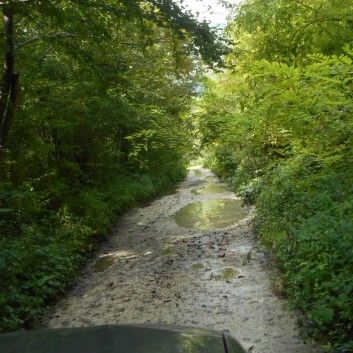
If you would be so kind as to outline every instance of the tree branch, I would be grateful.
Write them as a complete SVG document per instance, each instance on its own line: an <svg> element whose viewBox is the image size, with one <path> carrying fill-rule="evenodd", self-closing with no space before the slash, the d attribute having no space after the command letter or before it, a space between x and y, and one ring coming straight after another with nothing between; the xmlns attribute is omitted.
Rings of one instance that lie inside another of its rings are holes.
<svg viewBox="0 0 353 353"><path fill-rule="evenodd" d="M9 0L7 1L0 1L0 5L1 7L11 4L16 3L14 4L19 3L25 3L38 2L41 0Z"/></svg>
<svg viewBox="0 0 353 353"><path fill-rule="evenodd" d="M8 104L9 94L11 86L11 79L14 72L14 42L13 38L14 32L14 17L11 11L10 12L6 6L3 9L4 20L5 34L5 52L4 69L1 81L0 88L0 135L1 137L2 126L4 122L7 108ZM1 139L0 141L0 147L1 145Z"/></svg>
<svg viewBox="0 0 353 353"><path fill-rule="evenodd" d="M53 47L51 46L43 52L39 58L39 62L40 61L51 51Z"/></svg>
<svg viewBox="0 0 353 353"><path fill-rule="evenodd" d="M17 49L20 49L28 45L44 39L53 39L62 37L63 38L67 38L78 37L80 36L71 33L63 32L59 32L57 33L52 35L46 36L41 36L30 39L27 41L23 43L21 43L17 45Z"/></svg>
<svg viewBox="0 0 353 353"><path fill-rule="evenodd" d="M291 0L294 2L312 11L316 13L317 11L316 9L310 6L305 3L301 2L303 1L295 0Z"/></svg>
<svg viewBox="0 0 353 353"><path fill-rule="evenodd" d="M169 37L163 37L161 38L152 39L147 42L142 43L132 42L128 42L125 41L123 42L118 43L122 45L137 46L141 46L145 45L149 43L153 44L158 43L171 41Z"/></svg>
<svg viewBox="0 0 353 353"><path fill-rule="evenodd" d="M5 5L2 10L4 16L5 38L5 55L4 70L0 87L0 156L1 154L12 124L14 113L16 108L19 88L19 75L14 72L15 67L14 44L14 13Z"/></svg>

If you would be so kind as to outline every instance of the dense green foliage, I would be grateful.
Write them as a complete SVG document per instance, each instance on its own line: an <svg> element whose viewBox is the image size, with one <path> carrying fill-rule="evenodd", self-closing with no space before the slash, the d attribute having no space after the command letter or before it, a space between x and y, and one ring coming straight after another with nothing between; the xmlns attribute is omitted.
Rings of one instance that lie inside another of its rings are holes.
<svg viewBox="0 0 353 353"><path fill-rule="evenodd" d="M275 254L283 271L287 292L294 306L303 310L303 335L316 338L327 351L348 352L353 351L353 188L353 48L353 4L349 1L318 1L250 0L243 3L228 29L229 36L235 43L232 54L227 56L228 70L205 81L205 93L192 112L198 123L199 145L208 151L207 163L218 173L224 176L248 201L256 203L258 212L257 221L262 240Z"/></svg>
<svg viewBox="0 0 353 353"><path fill-rule="evenodd" d="M194 143L189 136L196 136L199 148L207 151L208 164L231 183L249 202L255 202L258 210L258 226L263 242L274 252L282 269L288 294L294 306L303 311L303 335L314 337L329 351L344 353L353 351L353 188L353 4L348 0L245 0L228 25L227 34L233 48L225 57L227 69L205 80L203 94L189 114L191 101L199 81L201 69L200 55L209 66L219 69L225 41L204 23L199 23L171 0L122 1L60 0L47 1L25 0L0 0L0 8L5 20L0 26L0 57L5 63L0 88L0 330L10 330L35 324L50 304L62 295L86 258L107 233L119 214L142 200L156 195L161 189L184 176L183 159Z"/></svg>
<svg viewBox="0 0 353 353"><path fill-rule="evenodd" d="M0 330L11 330L35 323L50 304L62 295L71 282L79 267L109 230L119 214L144 199L153 197L164 187L184 177L183 155L189 148L188 128L184 116L194 92L200 68L200 55L207 64L218 65L224 49L222 42L206 23L199 23L190 15L185 13L171 0L132 1L128 0L117 1L61 0L49 1L13 0L0 2L0 9L5 18L0 27L0 58L4 58L5 67L0 88Z"/></svg>

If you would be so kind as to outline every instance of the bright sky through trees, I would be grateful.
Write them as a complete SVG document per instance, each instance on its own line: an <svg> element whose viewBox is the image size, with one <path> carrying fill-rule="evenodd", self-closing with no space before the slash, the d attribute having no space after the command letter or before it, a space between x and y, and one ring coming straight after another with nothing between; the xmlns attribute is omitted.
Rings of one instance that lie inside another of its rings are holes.
<svg viewBox="0 0 353 353"><path fill-rule="evenodd" d="M182 4L188 9L190 9L196 16L198 12L200 20L206 19L206 20L210 21L212 25L222 25L226 24L226 19L228 12L228 10L220 5L217 0L187 0ZM230 0L229 2L232 4L238 4L242 0Z"/></svg>

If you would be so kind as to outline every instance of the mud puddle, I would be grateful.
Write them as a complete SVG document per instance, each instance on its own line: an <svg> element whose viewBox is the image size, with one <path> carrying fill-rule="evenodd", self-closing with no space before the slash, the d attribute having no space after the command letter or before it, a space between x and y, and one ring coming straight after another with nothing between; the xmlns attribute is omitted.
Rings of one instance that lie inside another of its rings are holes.
<svg viewBox="0 0 353 353"><path fill-rule="evenodd" d="M171 324L204 327L220 330L228 330L252 353L307 353L319 352L312 347L303 343L298 336L296 313L288 311L286 300L277 296L273 289L273 278L279 278L265 254L259 250L253 227L254 209L249 209L241 220L234 219L228 224L209 229L196 229L179 226L174 218L178 211L191 204L220 199L240 202L231 191L222 189L216 192L192 192L199 188L206 188L209 183L218 183L217 178L209 170L199 167L193 167L185 181L180 184L177 193L160 198L147 206L130 211L121 219L108 242L104 244L99 254L83 270L71 292L58 305L45 323L49 327L67 327L109 324L144 323Z"/></svg>
<svg viewBox="0 0 353 353"><path fill-rule="evenodd" d="M200 195L217 194L225 192L230 191L230 190L228 186L219 184L212 182L203 187L192 190L192 193L196 195Z"/></svg>
<svg viewBox="0 0 353 353"><path fill-rule="evenodd" d="M102 272L112 265L114 262L114 256L109 255L103 257L98 260L97 261L94 266L94 271L97 272Z"/></svg>
<svg viewBox="0 0 353 353"><path fill-rule="evenodd" d="M188 205L179 210L175 215L174 218L177 224L181 227L192 229L205 230L209 230L217 228L223 228L234 224L247 217L249 213L249 209L242 206L242 200L224 199L213 199L209 200L195 202Z"/></svg>

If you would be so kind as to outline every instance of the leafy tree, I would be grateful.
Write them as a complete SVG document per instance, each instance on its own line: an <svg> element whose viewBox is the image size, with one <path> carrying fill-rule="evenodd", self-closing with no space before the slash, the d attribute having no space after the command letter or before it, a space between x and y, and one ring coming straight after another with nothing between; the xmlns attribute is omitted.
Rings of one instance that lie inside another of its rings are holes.
<svg viewBox="0 0 353 353"><path fill-rule="evenodd" d="M280 61L290 64L300 63L309 53L320 52L327 55L332 54L341 54L343 45L347 43L352 44L353 23L351 2L346 0L296 0L292 1L280 0L265 1L261 0L245 1L229 27L231 34L235 35L236 51L240 53L252 51L252 56L256 59L266 59L270 61Z"/></svg>
<svg viewBox="0 0 353 353"><path fill-rule="evenodd" d="M205 92L194 110L200 138L207 153L207 162L216 172L224 176L239 193L257 205L257 222L263 243L272 250L282 268L286 286L294 307L301 309L304 313L302 335L314 337L327 352L351 352L353 346L352 335L353 315L351 263L352 248L352 190L353 172L351 160L353 156L352 141L353 122L352 89L352 3L348 1L272 1L250 0L244 2L228 27L228 34L234 43L233 52L224 58L229 68L221 74L211 76L205 83Z"/></svg>
<svg viewBox="0 0 353 353"><path fill-rule="evenodd" d="M12 124L15 108L17 104L19 75L15 73L15 51L37 42L48 43L39 56L41 60L50 51L55 50L58 46L75 56L79 56L83 59L90 60L89 50L85 49L85 45L90 44L98 45L103 42L107 43L114 36L113 27L118 31L118 24L122 25L126 20L138 23L146 31L143 35L145 41L138 43L124 43L128 45L148 45L161 39L151 37L150 27L146 22L151 21L164 28L170 28L178 39L184 41L190 51L194 53L199 52L207 63L212 65L216 62L220 62L221 55L224 51L224 46L215 33L206 23L198 23L190 14L186 14L172 0L143 2L137 1L122 1L118 3L111 1L98 2L73 0L69 1L58 0L49 2L16 0L0 2L0 7L4 15L4 48L5 66L1 86L0 113L0 145L3 149ZM13 27L17 15L21 19L17 29Z"/></svg>
<svg viewBox="0 0 353 353"><path fill-rule="evenodd" d="M184 118L194 92L203 60L211 66L220 64L225 42L205 23L199 23L171 0L131 1L56 0L52 1L22 0L0 1L0 10L6 17L0 28L0 57L4 58L5 70L1 78L0 111L0 278L0 330L11 330L36 323L51 303L57 300L70 283L81 263L105 236L118 215L141 200L155 196L162 188L184 176L183 155L190 145Z"/></svg>

